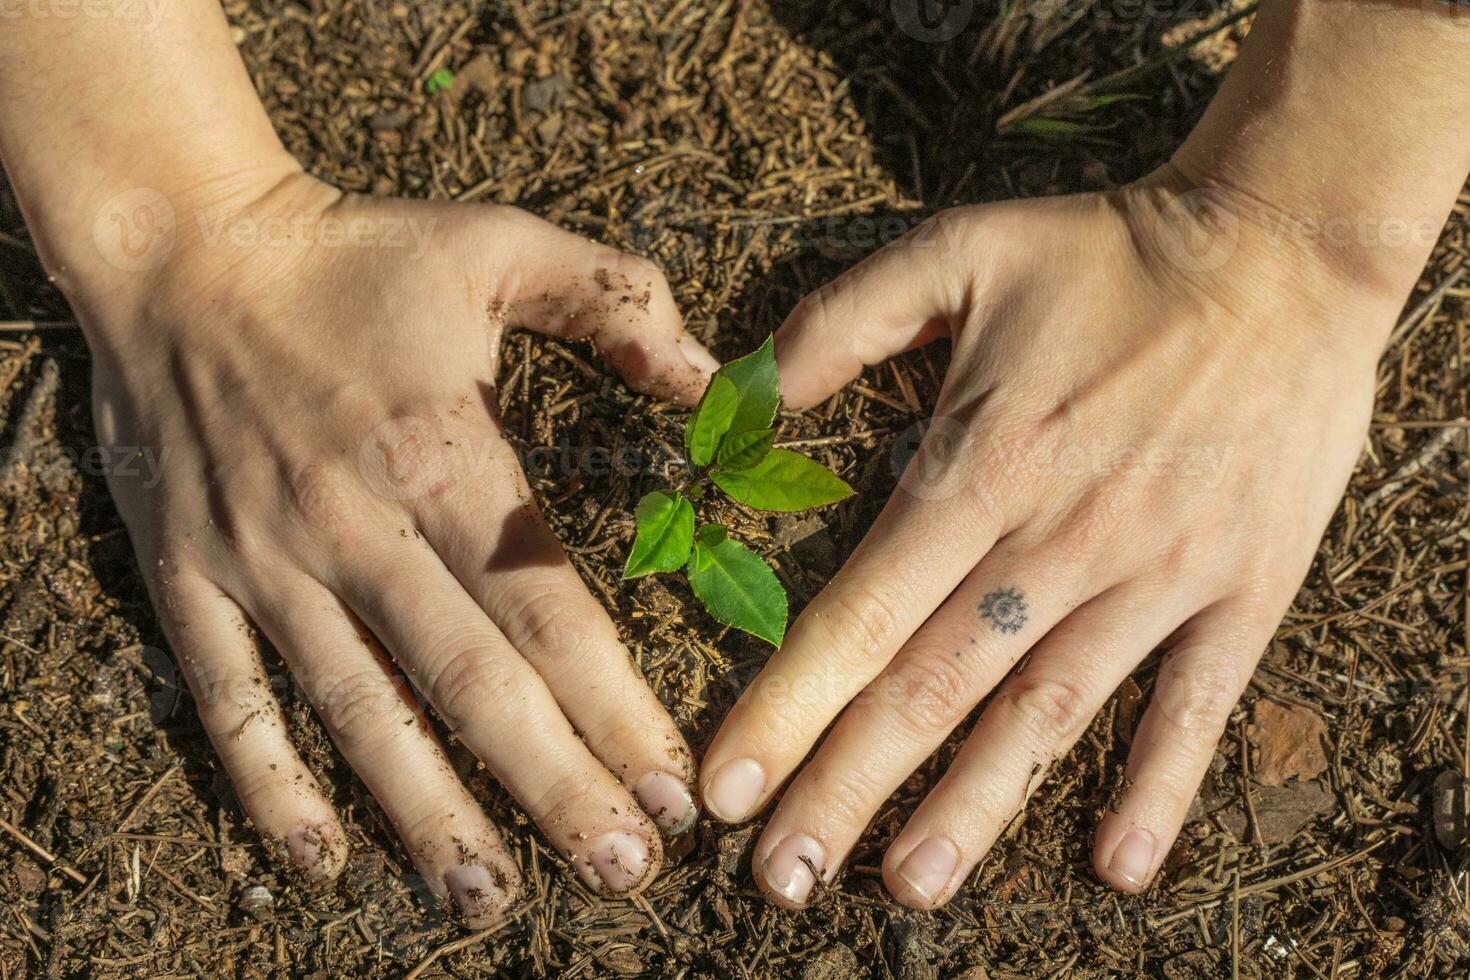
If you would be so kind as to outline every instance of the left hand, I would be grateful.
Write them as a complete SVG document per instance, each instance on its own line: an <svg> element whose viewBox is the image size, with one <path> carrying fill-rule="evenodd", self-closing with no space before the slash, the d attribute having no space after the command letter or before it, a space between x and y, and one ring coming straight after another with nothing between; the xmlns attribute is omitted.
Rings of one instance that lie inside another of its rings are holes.
<svg viewBox="0 0 1470 980"><path fill-rule="evenodd" d="M1118 805L1101 820L1092 855L1098 875L1121 891L1141 891L1163 863L1237 699L1304 577L1362 448L1372 406L1375 361L1408 287L1385 284L1307 242L1285 241L1251 215L1250 197L1168 173L1114 194L1008 203L946 212L804 300L776 337L787 402L798 408L824 399L862 368L931 338L951 336L954 351L929 434L871 531L833 581L812 602L712 742L700 777L708 811L729 822L751 818L793 773L835 719L812 761L796 773L754 850L755 878L777 904L800 908L813 894L814 870L830 881L878 809L988 694L990 700L957 758L886 851L884 884L901 903L926 909L946 902L1125 678L1157 647L1168 649L1134 740ZM1200 204L1234 233L1215 240L1192 212ZM1190 252L1191 234L1223 252Z"/></svg>

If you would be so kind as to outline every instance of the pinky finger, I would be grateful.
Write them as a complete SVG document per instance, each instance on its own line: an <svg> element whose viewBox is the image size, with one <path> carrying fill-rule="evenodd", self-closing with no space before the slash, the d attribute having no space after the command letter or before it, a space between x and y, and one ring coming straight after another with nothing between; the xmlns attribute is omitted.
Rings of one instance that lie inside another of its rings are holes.
<svg viewBox="0 0 1470 980"><path fill-rule="evenodd" d="M336 814L289 739L282 711L267 680L258 651L255 631L239 607L206 579L180 579L169 584L165 601L157 603L169 641L195 699L200 720L224 766L243 809L263 838L276 844L294 865L315 881L333 878L346 863L346 838Z"/></svg>
<svg viewBox="0 0 1470 980"><path fill-rule="evenodd" d="M1228 601L1201 612L1186 627L1161 664L1153 698L1136 731L1125 774L1125 790L1119 803L1102 819L1096 835L1093 857L1096 873L1109 886L1132 894L1143 890L1158 871L1179 832L1231 714L1275 628L1258 614Z"/></svg>

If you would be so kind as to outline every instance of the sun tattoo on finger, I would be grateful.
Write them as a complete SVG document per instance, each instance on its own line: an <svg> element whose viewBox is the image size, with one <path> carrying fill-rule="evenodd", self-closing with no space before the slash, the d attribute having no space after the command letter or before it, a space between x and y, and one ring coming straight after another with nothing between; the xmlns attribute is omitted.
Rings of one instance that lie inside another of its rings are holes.
<svg viewBox="0 0 1470 980"><path fill-rule="evenodd" d="M1021 592L1013 588L1002 588L993 590L985 596L980 605L980 612L983 618L990 620L994 629L1007 634L1018 633L1028 619L1028 606Z"/></svg>

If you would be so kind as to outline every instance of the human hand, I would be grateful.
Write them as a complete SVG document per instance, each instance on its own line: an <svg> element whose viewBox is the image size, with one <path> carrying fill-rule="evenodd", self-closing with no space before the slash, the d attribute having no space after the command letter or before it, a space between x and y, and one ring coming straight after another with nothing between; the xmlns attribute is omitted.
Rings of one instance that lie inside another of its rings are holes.
<svg viewBox="0 0 1470 980"><path fill-rule="evenodd" d="M865 366L940 335L953 338L953 356L926 438L874 526L832 582L813 600L720 729L701 766L705 807L720 820L747 820L791 777L753 852L756 879L778 904L798 908L812 896L815 869L829 881L880 807L988 695L990 699L955 760L889 847L882 867L886 887L902 904L930 908L948 900L1123 680L1156 647L1168 649L1133 742L1118 802L1098 827L1092 858L1099 876L1119 890L1142 890L1163 862L1239 695L1303 578L1361 449L1372 406L1375 360L1408 287L1386 288L1253 222L1254 207L1242 195L1167 172L1120 192L950 210L803 300L776 336L786 400L796 408L820 402ZM813 759L801 763L831 724Z"/></svg>
<svg viewBox="0 0 1470 980"><path fill-rule="evenodd" d="M432 891L454 900L474 927L498 920L520 895L519 873L498 831L456 776L414 696L415 688L525 809L589 885L610 895L636 891L656 874L662 857L658 830L680 833L694 821L692 758L679 732L636 671L605 609L590 596L541 519L495 414L495 364L502 328L516 324L565 337L589 337L635 387L686 403L696 400L716 362L683 328L663 278L651 264L573 236L513 208L349 198L297 172L226 209L190 208L168 261L132 277L137 287L73 297L95 347L95 418L103 446L147 447L165 462L159 487L113 473L110 482L164 627L241 804L258 829L315 878L329 877L342 868L346 839L329 802L293 747L257 654L256 628L277 649L353 768L383 807Z"/></svg>

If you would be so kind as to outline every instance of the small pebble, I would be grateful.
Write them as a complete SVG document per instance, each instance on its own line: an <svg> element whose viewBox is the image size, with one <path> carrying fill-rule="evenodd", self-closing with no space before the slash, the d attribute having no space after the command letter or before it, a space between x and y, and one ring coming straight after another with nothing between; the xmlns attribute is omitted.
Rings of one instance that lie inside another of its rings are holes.
<svg viewBox="0 0 1470 980"><path fill-rule="evenodd" d="M238 903L241 910L255 918L264 920L273 916L275 902L275 898L269 889L262 885L253 885L245 888Z"/></svg>

